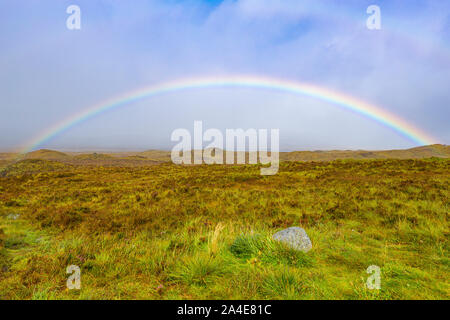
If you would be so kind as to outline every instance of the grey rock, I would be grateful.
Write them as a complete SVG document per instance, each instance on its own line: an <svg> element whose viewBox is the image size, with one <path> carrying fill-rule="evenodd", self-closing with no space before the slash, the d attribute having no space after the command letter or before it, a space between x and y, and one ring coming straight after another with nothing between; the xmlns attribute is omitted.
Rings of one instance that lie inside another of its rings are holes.
<svg viewBox="0 0 450 320"><path fill-rule="evenodd" d="M297 227L291 227L280 231L276 233L272 236L273 239L287 244L290 247L296 250L307 252L312 248L312 243L304 229Z"/></svg>
<svg viewBox="0 0 450 320"><path fill-rule="evenodd" d="M20 216L19 214L9 214L7 217L7 219L14 220L18 219Z"/></svg>

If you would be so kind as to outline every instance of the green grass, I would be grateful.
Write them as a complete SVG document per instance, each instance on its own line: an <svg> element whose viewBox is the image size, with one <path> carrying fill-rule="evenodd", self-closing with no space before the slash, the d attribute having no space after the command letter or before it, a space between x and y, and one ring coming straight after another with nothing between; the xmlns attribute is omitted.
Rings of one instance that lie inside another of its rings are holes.
<svg viewBox="0 0 450 320"><path fill-rule="evenodd" d="M450 161L446 159L340 161L329 162L282 162L277 176L259 176L259 166L177 166L169 164L137 167L101 167L73 166L59 167L42 162L33 162L31 171L24 163L8 168L8 174L0 180L0 299L449 299L449 193ZM302 226L312 239L313 249L307 253L297 252L270 238L273 233L289 226ZM381 291L366 289L367 269L371 264L381 267ZM68 290L66 268L73 264L81 267L81 290Z"/></svg>

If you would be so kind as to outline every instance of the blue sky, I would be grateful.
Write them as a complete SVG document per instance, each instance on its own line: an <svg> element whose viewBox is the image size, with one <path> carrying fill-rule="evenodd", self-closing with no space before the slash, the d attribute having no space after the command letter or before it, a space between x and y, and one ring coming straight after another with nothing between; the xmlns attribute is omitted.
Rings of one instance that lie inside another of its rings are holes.
<svg viewBox="0 0 450 320"><path fill-rule="evenodd" d="M27 142L46 128L96 103L140 87L178 78L230 74L248 74L311 83L345 93L380 106L438 138L441 143L449 144L450 92L450 2L431 0L350 0L346 1L318 0L152 1L88 0L80 1L34 0L22 1L0 0L0 149L10 149ZM145 100L91 119L63 133L42 147L60 149L122 149L171 148L170 133L177 128L192 128L194 120L203 120L205 127L226 128L280 128L281 149L376 149L413 147L414 143L377 123L313 99L268 91L244 89L207 89L176 93ZM66 28L66 8L73 3L81 7L82 30L71 31ZM377 4L381 8L382 28L375 31L366 29L367 6Z"/></svg>

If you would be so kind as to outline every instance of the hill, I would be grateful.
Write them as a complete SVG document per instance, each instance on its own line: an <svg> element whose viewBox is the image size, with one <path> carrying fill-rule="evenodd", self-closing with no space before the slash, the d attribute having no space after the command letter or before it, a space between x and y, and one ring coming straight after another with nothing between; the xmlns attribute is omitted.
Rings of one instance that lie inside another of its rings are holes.
<svg viewBox="0 0 450 320"><path fill-rule="evenodd" d="M171 153L170 151L158 150L149 150L135 154L138 156L145 157L145 158L160 161L171 161Z"/></svg>
<svg viewBox="0 0 450 320"><path fill-rule="evenodd" d="M51 160L60 160L67 159L69 156L67 154L57 151L45 149L41 149L39 150L33 151L26 154L25 153L24 159L32 159Z"/></svg>
<svg viewBox="0 0 450 320"><path fill-rule="evenodd" d="M340 159L419 159L435 157L444 158L450 158L450 147L445 145L431 145L427 146L417 147L408 149L398 150L369 151L363 150L351 150L313 151L304 151L284 152L280 153L280 159L290 161L328 161Z"/></svg>
<svg viewBox="0 0 450 320"><path fill-rule="evenodd" d="M171 162L171 152L163 150L149 150L141 152L94 153L65 153L53 150L42 149L28 153L24 156L18 156L10 153L0 154L0 167L11 162L14 156L18 159L35 159L59 161L72 164L79 164L115 166L130 166L149 165L164 162ZM450 146L437 144L437 145L422 146L408 149L370 151L372 150L354 150L302 151L280 152L280 161L331 161L341 159L420 159L436 157L439 158L450 158ZM245 157L248 162L249 154L247 151ZM221 152L218 148L215 152Z"/></svg>
<svg viewBox="0 0 450 320"><path fill-rule="evenodd" d="M83 160L109 160L113 158L111 155L101 153L97 153L93 152L95 153L85 154L81 154L74 156L73 157L74 160L78 160L76 159Z"/></svg>

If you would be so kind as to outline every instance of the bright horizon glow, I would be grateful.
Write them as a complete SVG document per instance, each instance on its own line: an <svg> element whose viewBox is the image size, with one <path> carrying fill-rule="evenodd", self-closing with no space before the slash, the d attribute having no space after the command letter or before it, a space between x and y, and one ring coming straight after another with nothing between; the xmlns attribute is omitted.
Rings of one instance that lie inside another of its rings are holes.
<svg viewBox="0 0 450 320"><path fill-rule="evenodd" d="M336 91L306 83L282 80L273 78L240 75L236 76L201 77L187 78L142 88L99 103L69 117L47 129L20 148L22 154L32 151L56 136L82 122L109 110L133 103L139 100L162 94L175 92L180 90L227 87L243 87L259 89L268 89L316 98L340 107L345 110L354 112L394 130L399 134L419 145L429 145L438 143L437 139L399 117L374 105Z"/></svg>

